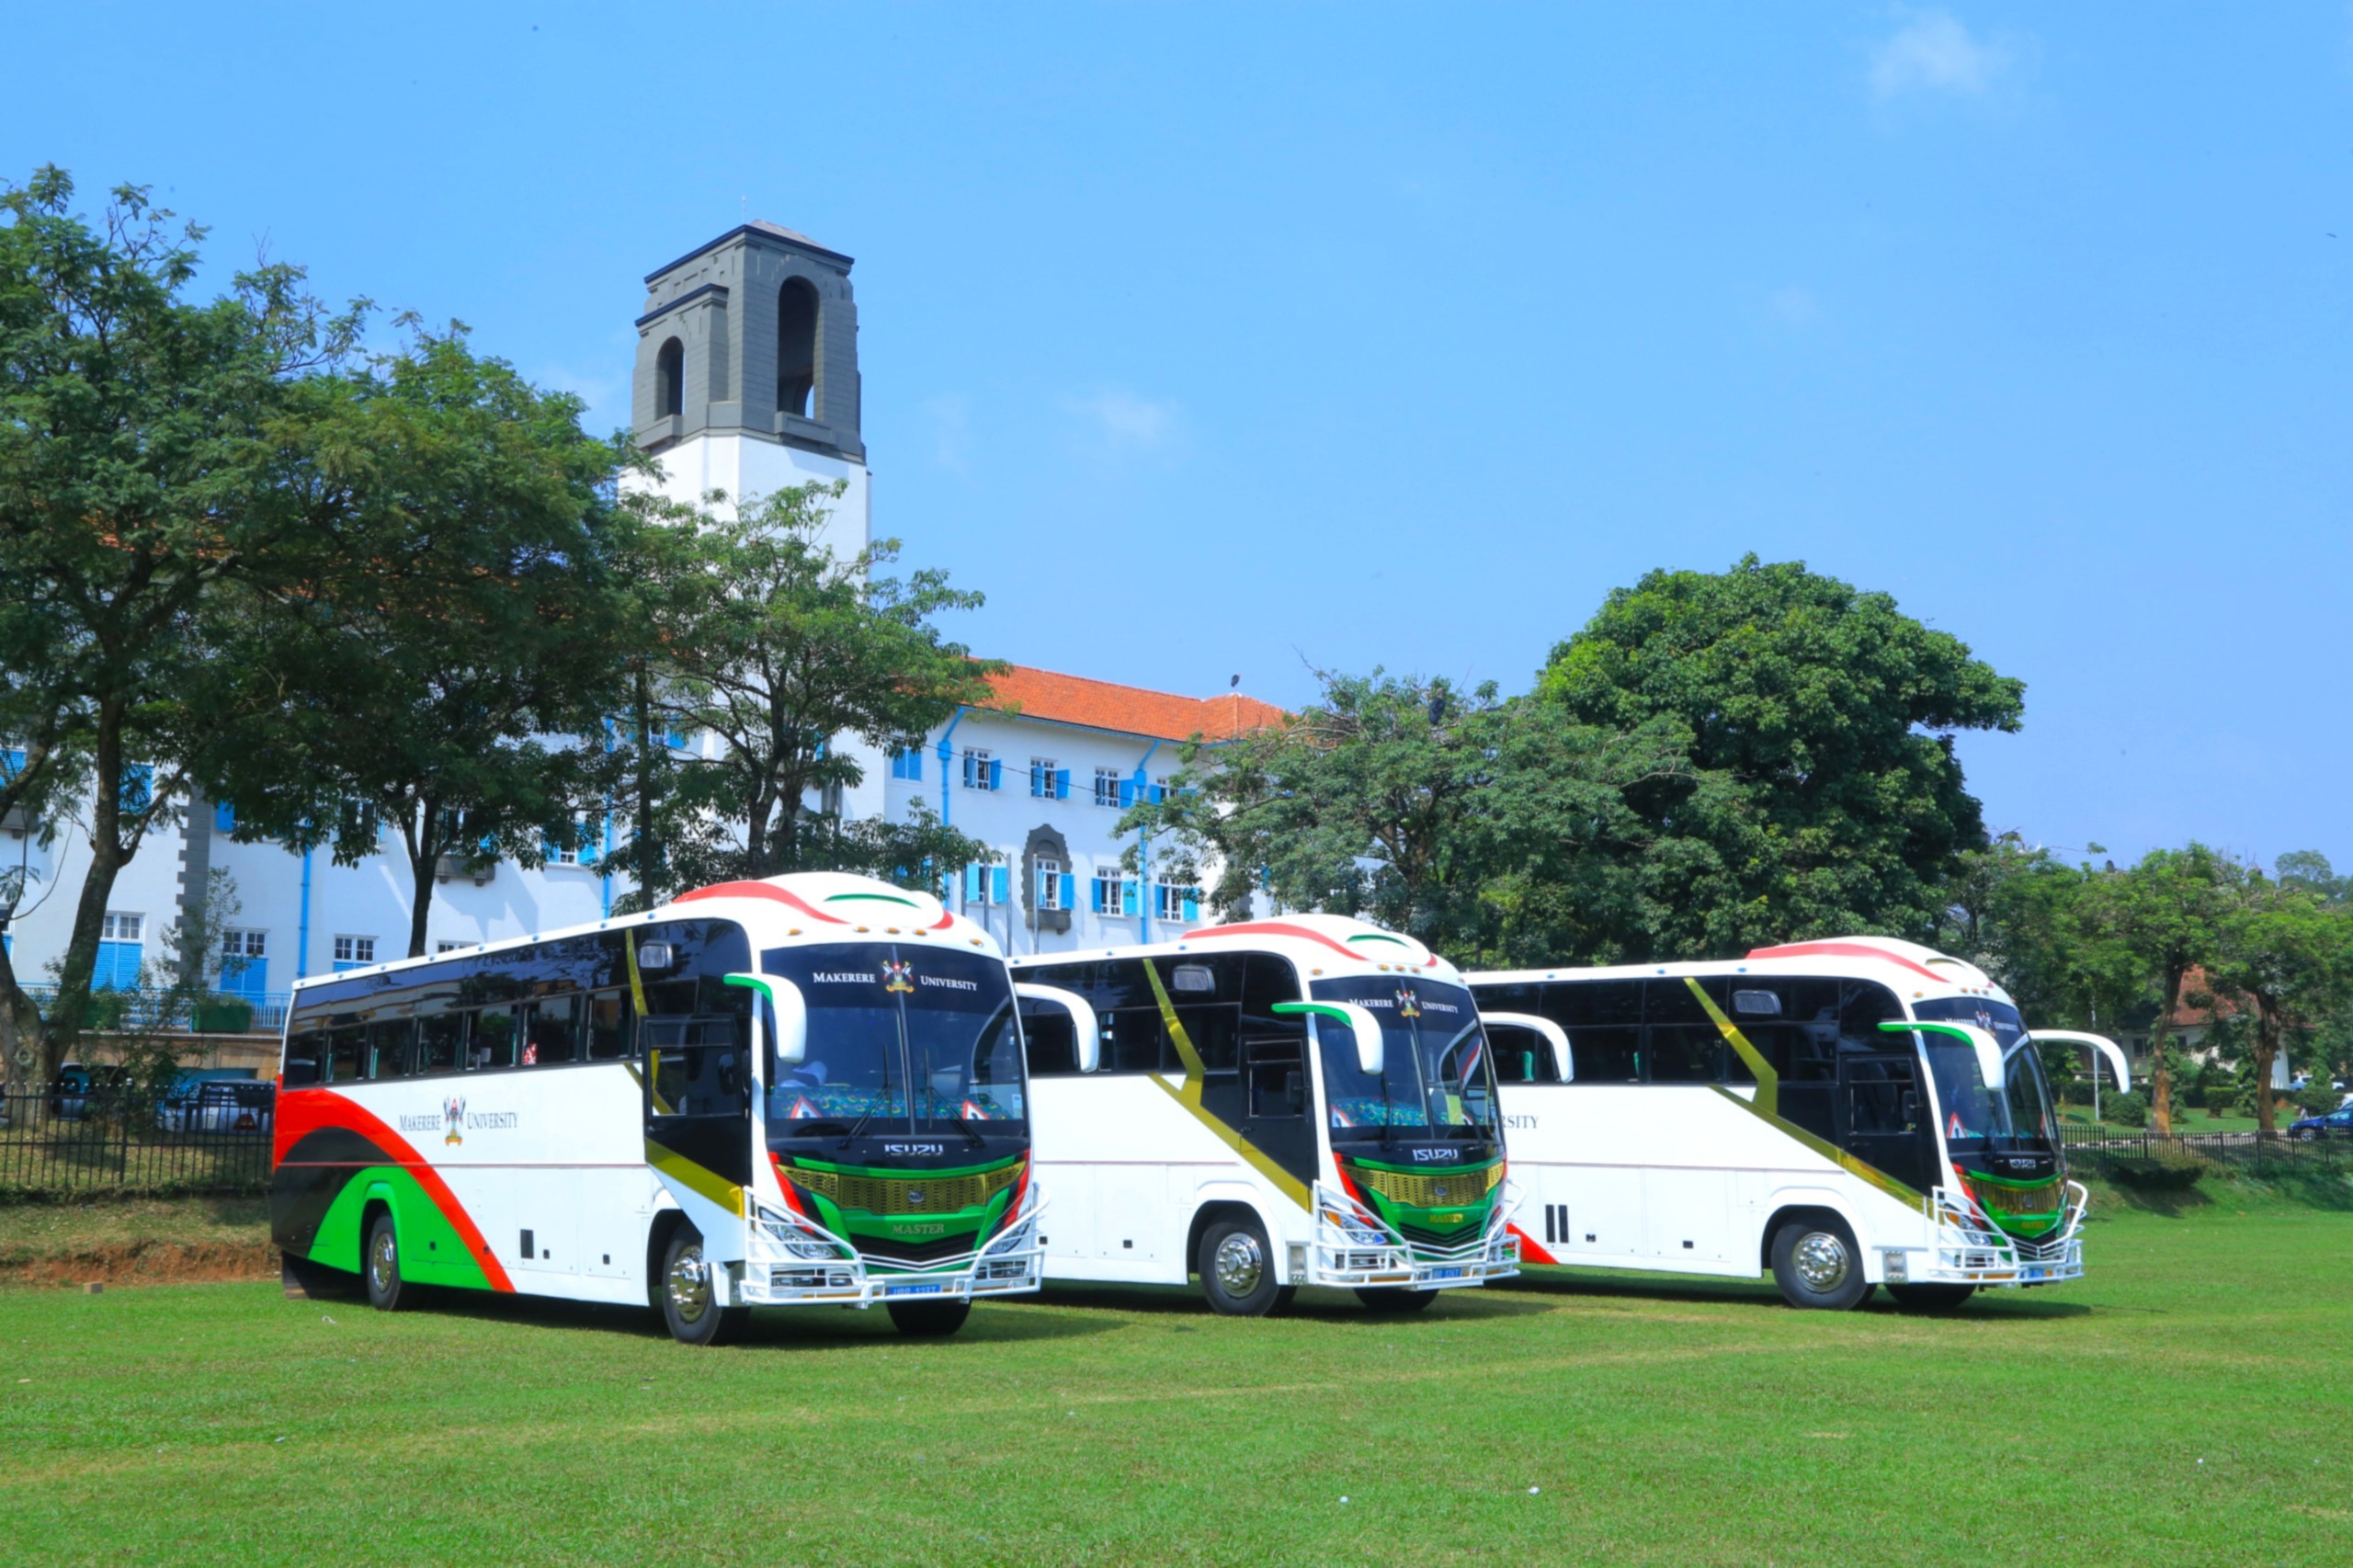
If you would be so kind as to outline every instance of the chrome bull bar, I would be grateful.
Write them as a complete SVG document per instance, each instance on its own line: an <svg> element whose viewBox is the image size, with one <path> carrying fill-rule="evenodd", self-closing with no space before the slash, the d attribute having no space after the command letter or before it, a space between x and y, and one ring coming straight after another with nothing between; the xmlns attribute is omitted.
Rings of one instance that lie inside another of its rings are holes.
<svg viewBox="0 0 2353 1568"><path fill-rule="evenodd" d="M897 1259L878 1252L861 1253L853 1244L808 1217L757 1205L749 1223L745 1262L728 1272L737 1305L833 1304L864 1308L893 1300L960 1301L1034 1292L1041 1287L1043 1249L1039 1238L1039 1220L1047 1200L1033 1180L1014 1222L972 1251L926 1260Z"/></svg>
<svg viewBox="0 0 2353 1568"><path fill-rule="evenodd" d="M2019 1238L2003 1231L1967 1192L1939 1186L1930 1195L1935 1235L1926 1267L1913 1262L1907 1270L1908 1282L1961 1283L1981 1286L2028 1286L2064 1282L2083 1277L2081 1233L2089 1199L2085 1187L2069 1180L2062 1221L2049 1234L2038 1239Z"/></svg>
<svg viewBox="0 0 2353 1568"><path fill-rule="evenodd" d="M1438 1290L1468 1287L1518 1274L1519 1241L1509 1230L1509 1218L1518 1204L1518 1189L1507 1182L1503 1199L1494 1205L1483 1233L1472 1240L1449 1247L1410 1242L1343 1191L1319 1181L1313 1187L1315 1234L1311 1247L1292 1247L1291 1283L1356 1289Z"/></svg>

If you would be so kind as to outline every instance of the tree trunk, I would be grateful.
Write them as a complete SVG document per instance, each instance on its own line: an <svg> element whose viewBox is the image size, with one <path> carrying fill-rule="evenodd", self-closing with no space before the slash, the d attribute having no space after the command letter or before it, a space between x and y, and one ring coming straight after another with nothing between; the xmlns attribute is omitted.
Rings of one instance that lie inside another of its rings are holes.
<svg viewBox="0 0 2353 1568"><path fill-rule="evenodd" d="M634 687L637 761L637 785L633 805L635 877L642 907L651 907L656 901L656 856L651 780L650 680L645 662L642 656L637 662Z"/></svg>
<svg viewBox="0 0 2353 1568"><path fill-rule="evenodd" d="M2268 1139L2276 1132L2276 1113L2271 1080L2279 1041L2280 1021L2276 1008L2264 997L2257 995L2257 1032L2255 1051L2256 1119L2259 1138Z"/></svg>
<svg viewBox="0 0 2353 1568"><path fill-rule="evenodd" d="M107 706L101 709L93 760L94 781L90 834L91 861L81 890L60 975L57 994L40 1033L40 1084L51 1083L77 1044L89 1007L97 954L116 878L131 857L123 848L121 831L121 792L123 767L119 711Z"/></svg>
<svg viewBox="0 0 2353 1568"><path fill-rule="evenodd" d="M2151 1118L2154 1130L2161 1136L2171 1136L2170 1074L2165 1053L2187 968L2184 964L2170 964L2166 967L2163 998L2151 1037Z"/></svg>
<svg viewBox="0 0 2353 1568"><path fill-rule="evenodd" d="M403 839L409 855L412 876L412 907L407 958L426 957L426 932L440 850L437 804L429 801L419 801L415 807L414 827L404 823Z"/></svg>

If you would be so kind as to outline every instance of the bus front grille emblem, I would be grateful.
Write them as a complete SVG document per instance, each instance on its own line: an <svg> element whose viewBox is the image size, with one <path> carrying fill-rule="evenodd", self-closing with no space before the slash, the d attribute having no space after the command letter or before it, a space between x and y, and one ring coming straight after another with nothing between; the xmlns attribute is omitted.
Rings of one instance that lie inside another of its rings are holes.
<svg viewBox="0 0 2353 1568"><path fill-rule="evenodd" d="M909 1187L904 1193L904 1201L909 1207L917 1208L924 1206L926 1200L926 1189L921 1187Z"/></svg>

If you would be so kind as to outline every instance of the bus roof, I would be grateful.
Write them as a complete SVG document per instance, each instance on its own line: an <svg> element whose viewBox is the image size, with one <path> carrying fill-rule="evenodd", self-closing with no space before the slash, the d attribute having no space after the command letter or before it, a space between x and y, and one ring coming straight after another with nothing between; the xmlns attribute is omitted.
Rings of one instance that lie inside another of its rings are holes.
<svg viewBox="0 0 2353 1568"><path fill-rule="evenodd" d="M1155 957L1226 950L1239 947L1280 953L1311 977L1382 973L1410 973L1455 984L1464 983L1457 968L1415 939L1352 918L1321 914L1306 914L1198 927L1170 941L1020 956L1011 961L1017 970L1102 958Z"/></svg>
<svg viewBox="0 0 2353 1568"><path fill-rule="evenodd" d="M1843 936L1758 948L1740 959L1593 967L1560 966L1551 968L1477 971L1466 977L1472 984L1525 983L1543 981L1756 974L1870 979L1915 1000L1935 994L1980 995L2008 1003L2008 994L1974 964L1918 944L1881 936Z"/></svg>
<svg viewBox="0 0 2353 1568"><path fill-rule="evenodd" d="M654 909L581 925L448 949L438 953L295 979L293 990L427 966L454 959L487 955L563 938L700 916L732 918L758 932L758 947L904 936L975 947L993 956L1002 956L996 941L983 927L948 910L936 895L902 889L874 879L837 872L803 872L693 889Z"/></svg>

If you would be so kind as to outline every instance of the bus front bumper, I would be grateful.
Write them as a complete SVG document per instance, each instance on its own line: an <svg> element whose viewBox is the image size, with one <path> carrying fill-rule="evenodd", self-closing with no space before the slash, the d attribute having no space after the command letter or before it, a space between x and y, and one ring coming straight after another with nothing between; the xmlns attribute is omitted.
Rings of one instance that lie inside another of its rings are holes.
<svg viewBox="0 0 2353 1568"><path fill-rule="evenodd" d="M729 1267L730 1305L833 1304L863 1308L895 1301L965 1301L1037 1292L1042 1282L1042 1252L1037 1221L1045 1199L1033 1183L1017 1221L974 1252L926 1261L899 1260L858 1250L846 1240L804 1217L782 1215L762 1207L750 1225L751 1244L745 1263Z"/></svg>
<svg viewBox="0 0 2353 1568"><path fill-rule="evenodd" d="M1449 1248L1404 1241L1347 1195L1319 1182L1313 1192L1316 1201L1315 1238L1311 1247L1293 1246L1290 1283L1355 1289L1439 1290L1467 1287L1516 1276L1519 1270L1519 1241L1509 1230L1510 1197L1494 1205L1486 1230L1473 1240Z"/></svg>
<svg viewBox="0 0 2353 1568"><path fill-rule="evenodd" d="M2042 1238L2028 1239L2005 1233L1968 1194L1939 1186L1932 1194L1933 1225L1931 1244L1923 1248L1884 1248L1881 1255L1882 1283L1964 1284L1984 1287L2021 1287L2061 1283L2079 1278L2084 1273L2081 1235L2088 1195L2079 1183L2067 1183L2068 1197L2062 1221Z"/></svg>

